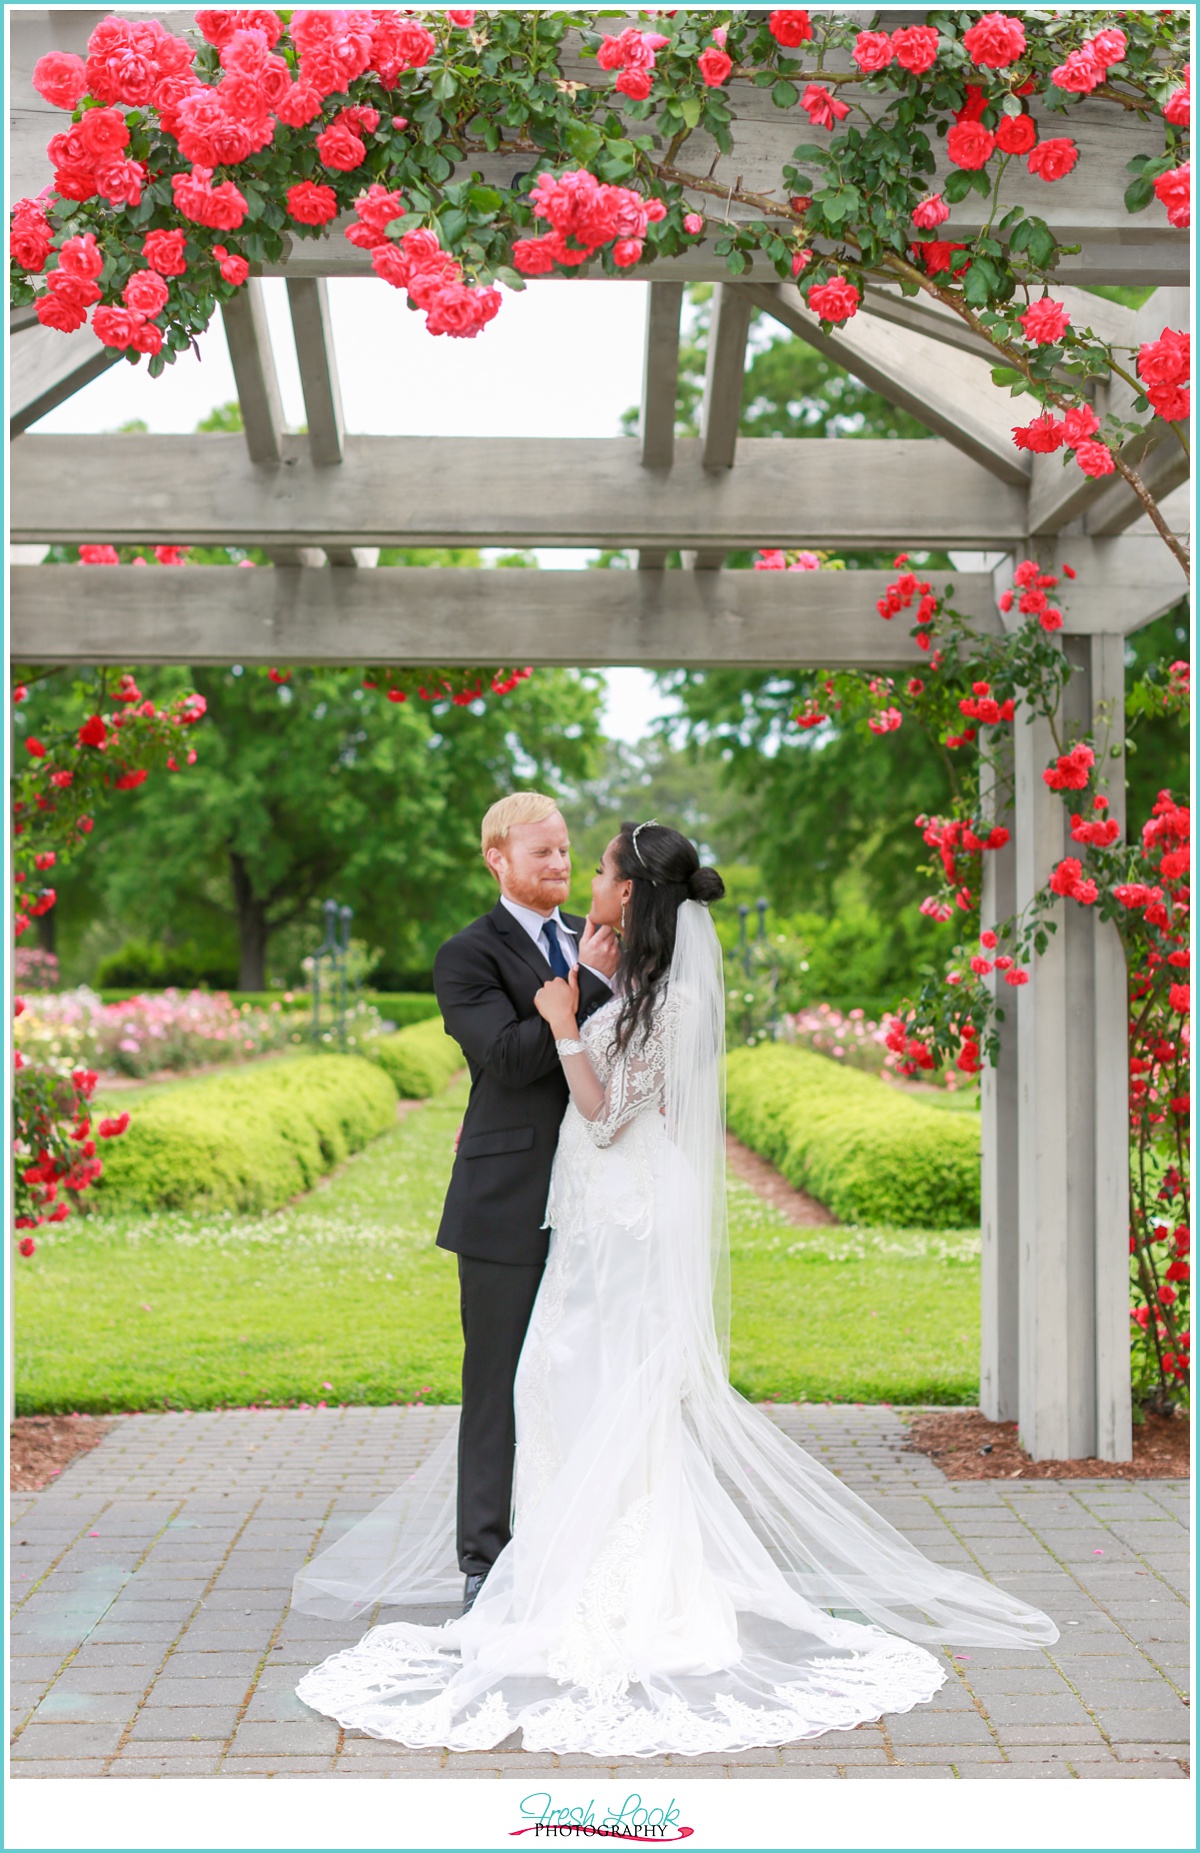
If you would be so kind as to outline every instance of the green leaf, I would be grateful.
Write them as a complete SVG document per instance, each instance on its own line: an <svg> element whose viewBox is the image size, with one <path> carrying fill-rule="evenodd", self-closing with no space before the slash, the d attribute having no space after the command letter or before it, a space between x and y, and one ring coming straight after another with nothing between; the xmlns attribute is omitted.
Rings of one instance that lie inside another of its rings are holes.
<svg viewBox="0 0 1200 1853"><path fill-rule="evenodd" d="M1127 211L1131 213L1139 212L1145 209L1155 197L1152 181L1138 177L1127 188L1124 195L1124 203Z"/></svg>
<svg viewBox="0 0 1200 1853"><path fill-rule="evenodd" d="M481 185L473 185L468 188L467 198L476 218L485 221L495 216L502 210L504 203L504 195L497 189Z"/></svg>
<svg viewBox="0 0 1200 1853"><path fill-rule="evenodd" d="M964 200L970 189L970 176L963 170L957 170L948 176L944 188L944 196L950 204L957 204Z"/></svg>
<svg viewBox="0 0 1200 1853"><path fill-rule="evenodd" d="M526 286L526 280L519 272L507 265L499 265L494 272L497 281L504 284L513 291L523 291Z"/></svg>
<svg viewBox="0 0 1200 1853"><path fill-rule="evenodd" d="M962 280L964 298L968 303L978 306L986 303L991 293L991 287L986 268L982 262L977 261L967 269Z"/></svg>
<svg viewBox="0 0 1200 1853"><path fill-rule="evenodd" d="M457 93L458 85L453 73L445 68L434 75L430 88L432 96L440 102L450 99Z"/></svg>
<svg viewBox="0 0 1200 1853"><path fill-rule="evenodd" d="M1039 221L1034 223L1029 240L1028 247L1030 257L1033 263L1040 268L1048 267L1055 253L1056 243L1053 235L1045 224Z"/></svg>
<svg viewBox="0 0 1200 1853"><path fill-rule="evenodd" d="M599 149L603 139L600 132L593 124L572 119L566 126L564 138L574 160L584 167L589 166Z"/></svg>
<svg viewBox="0 0 1200 1853"><path fill-rule="evenodd" d="M727 257L727 268L733 274L740 274L748 268L749 260L746 254L733 249Z"/></svg>
<svg viewBox="0 0 1200 1853"><path fill-rule="evenodd" d="M439 215L438 223L442 239L447 248L453 249L457 241L465 231L468 223L467 215L460 208L452 207Z"/></svg>
<svg viewBox="0 0 1200 1853"><path fill-rule="evenodd" d="M802 162L810 161L825 164L829 158L827 150L815 144L802 144L793 149L793 159Z"/></svg>
<svg viewBox="0 0 1200 1853"><path fill-rule="evenodd" d="M685 123L689 130L694 130L698 125L702 109L702 99L694 95L686 95L679 100L679 107Z"/></svg>
<svg viewBox="0 0 1200 1853"><path fill-rule="evenodd" d="M776 107L783 109L789 108L796 104L799 94L796 86L784 79L775 83L772 89L772 100Z"/></svg>
<svg viewBox="0 0 1200 1853"><path fill-rule="evenodd" d="M1023 381L1023 377L1019 370L1003 366L992 368L991 375L994 384L998 386L1011 386Z"/></svg>

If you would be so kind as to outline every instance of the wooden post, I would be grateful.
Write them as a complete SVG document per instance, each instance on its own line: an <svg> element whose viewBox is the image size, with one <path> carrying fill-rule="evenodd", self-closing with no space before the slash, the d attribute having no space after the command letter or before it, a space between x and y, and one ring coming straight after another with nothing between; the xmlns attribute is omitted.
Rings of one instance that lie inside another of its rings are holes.
<svg viewBox="0 0 1200 1853"><path fill-rule="evenodd" d="M1020 1157L1019 1406L1020 1440L1035 1459L1131 1458L1128 1346L1126 985L1119 943L1087 907L1063 898L1051 917L1057 928L1021 993L1018 1009L1018 1132ZM1048 722L1040 718L1026 726L1019 715L1015 733L1018 907L1027 906L1060 860L1071 852L1069 812L1041 776L1058 750ZM1075 669L1061 702L1060 739L1094 729L1098 750L1123 739L1122 651L1114 638L1067 636L1063 646ZM1115 786L1123 782L1123 758L1104 760Z"/></svg>
<svg viewBox="0 0 1200 1853"><path fill-rule="evenodd" d="M1005 1421L1017 1418L1019 1353L1019 1199L1017 993L997 972L990 980L1004 1014L997 1062L984 1068L981 1078L981 1328L980 1407L989 1420ZM983 857L981 921L986 928L1011 917L1016 912L1016 843L1011 833L1008 845ZM995 770L985 765L982 792L984 819L1014 831L1015 817L1011 800L1012 746L1007 740L1006 764Z"/></svg>

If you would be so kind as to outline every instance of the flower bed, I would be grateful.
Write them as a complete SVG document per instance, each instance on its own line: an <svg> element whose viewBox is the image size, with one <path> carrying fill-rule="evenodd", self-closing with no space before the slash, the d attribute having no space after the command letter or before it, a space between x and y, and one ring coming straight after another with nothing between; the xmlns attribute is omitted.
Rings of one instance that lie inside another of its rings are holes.
<svg viewBox="0 0 1200 1853"><path fill-rule="evenodd" d="M827 1001L802 1008L783 1018L782 1040L835 1060L844 1066L859 1069L875 1075L898 1072L902 1057L887 1044L888 1024L869 1017L865 1008L855 1007L844 1011ZM950 1092L963 1085L965 1080L949 1065L940 1073L927 1074L924 1079L935 1085L941 1084Z"/></svg>
<svg viewBox="0 0 1200 1853"><path fill-rule="evenodd" d="M141 1077L165 1070L181 1071L216 1062L241 1061L291 1044L296 1027L295 1014L277 1001L264 1008L234 1003L226 993L178 992L144 993L108 1004L86 986L71 992L26 995L16 1036L24 1060L63 1074L82 1064L110 1075Z"/></svg>
<svg viewBox="0 0 1200 1853"><path fill-rule="evenodd" d="M305 1189L395 1122L396 1087L379 1066L356 1056L308 1056L241 1075L224 1075L164 1089L141 1104L125 1136L106 1152L105 1171L97 1191L100 1207L118 1210L225 1210L257 1214L274 1209Z"/></svg>
<svg viewBox="0 0 1200 1853"><path fill-rule="evenodd" d="M384 1069L403 1098L426 1098L442 1091L463 1065L464 1059L460 1048L445 1031L440 1016L416 1023L393 1034L374 1038L363 1051Z"/></svg>
<svg viewBox="0 0 1200 1853"><path fill-rule="evenodd" d="M838 1069L828 1060L802 1048L776 1044L731 1051L728 1060L727 1107L729 1128L749 1147L771 1161L793 1185L811 1192L844 1222L935 1229L974 1225L980 1217L980 1131L974 1116L951 1114L918 1103L868 1075Z"/></svg>

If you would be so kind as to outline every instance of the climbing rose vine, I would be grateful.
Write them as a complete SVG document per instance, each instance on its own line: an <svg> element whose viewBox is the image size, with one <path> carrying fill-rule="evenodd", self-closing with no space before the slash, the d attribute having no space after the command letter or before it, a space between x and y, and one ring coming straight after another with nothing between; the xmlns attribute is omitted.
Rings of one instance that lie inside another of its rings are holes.
<svg viewBox="0 0 1200 1853"><path fill-rule="evenodd" d="M778 8L767 15L683 9L643 14L616 34L598 13L460 9L424 14L381 10L201 10L184 37L147 18L109 16L93 30L85 58L52 51L37 63L34 86L65 120L48 145L48 187L14 207L11 238L14 301L64 333L84 326L155 373L192 345L219 303L244 287L252 266L280 262L290 241L341 232L421 312L431 333L473 338L528 277L590 268L613 275L708 240L735 277L757 262L800 284L810 309L831 326L857 314L870 281L935 296L996 350L996 379L1043 408L1015 439L1029 448L1067 448L1087 474L1122 474L1177 551L1135 464L1138 432L1187 417L1181 377L1135 379L1132 416L1095 418L1090 384L1114 373L1112 350L1049 295L1061 247L1029 201L1030 187L1055 186L1078 167L1077 112L1099 100L1161 127L1162 149L1135 155L1125 205L1179 228L1190 222L1190 75L1186 10L1036 13L929 10L924 23L864 31L847 15ZM714 179L710 148L731 157L749 85L796 125L797 145L767 193ZM974 192L987 218L955 234L954 213ZM492 156L515 156L519 172L504 185L483 177Z"/></svg>

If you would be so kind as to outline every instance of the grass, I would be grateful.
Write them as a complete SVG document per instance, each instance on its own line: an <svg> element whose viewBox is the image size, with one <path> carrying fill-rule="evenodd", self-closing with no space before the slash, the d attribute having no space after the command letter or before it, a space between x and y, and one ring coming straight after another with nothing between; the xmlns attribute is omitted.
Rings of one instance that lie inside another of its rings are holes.
<svg viewBox="0 0 1200 1853"><path fill-rule="evenodd" d="M306 1197L263 1219L173 1215L88 1217L39 1232L36 1255L16 1269L17 1413L211 1407L252 1403L457 1402L461 1349L454 1259L433 1244L457 1126L467 1095L465 1080L406 1117ZM973 1402L978 1386L978 1232L945 1235L844 1229L797 1230L741 1182L730 1180L733 1291L732 1376L737 1387L754 1399Z"/></svg>

